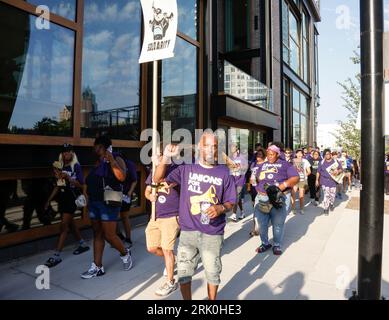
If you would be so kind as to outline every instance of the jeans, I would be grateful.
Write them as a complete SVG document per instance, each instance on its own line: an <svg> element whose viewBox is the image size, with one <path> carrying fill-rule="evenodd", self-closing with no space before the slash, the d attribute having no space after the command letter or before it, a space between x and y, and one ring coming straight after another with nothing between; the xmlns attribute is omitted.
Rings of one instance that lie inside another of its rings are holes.
<svg viewBox="0 0 389 320"><path fill-rule="evenodd" d="M269 224L270 220L272 225L273 231L273 240L274 246L281 247L283 241L285 221L288 213L290 209L291 199L290 193L285 196L283 208L279 209L275 209L274 206L271 211L267 214L260 211L258 203L260 199L262 201L267 201L269 197L262 195L258 194L255 200L255 206L254 210L255 218L259 226L260 237L263 245L269 245L268 232Z"/></svg>
<svg viewBox="0 0 389 320"><path fill-rule="evenodd" d="M198 265L200 258L201 258L205 271L206 278L208 283L216 286L220 284L220 275L222 271L221 252L224 239L224 235L210 235L197 231L181 231L177 253L177 268L178 282L183 284L191 282Z"/></svg>

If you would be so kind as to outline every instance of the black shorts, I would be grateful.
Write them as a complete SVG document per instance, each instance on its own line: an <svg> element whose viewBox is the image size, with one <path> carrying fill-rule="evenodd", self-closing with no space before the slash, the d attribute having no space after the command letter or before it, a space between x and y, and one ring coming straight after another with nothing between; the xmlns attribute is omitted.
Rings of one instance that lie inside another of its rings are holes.
<svg viewBox="0 0 389 320"><path fill-rule="evenodd" d="M58 204L58 212L62 214L64 214L63 213L74 214L77 209L77 207L75 203L76 198L74 194L70 190L62 189L59 191Z"/></svg>

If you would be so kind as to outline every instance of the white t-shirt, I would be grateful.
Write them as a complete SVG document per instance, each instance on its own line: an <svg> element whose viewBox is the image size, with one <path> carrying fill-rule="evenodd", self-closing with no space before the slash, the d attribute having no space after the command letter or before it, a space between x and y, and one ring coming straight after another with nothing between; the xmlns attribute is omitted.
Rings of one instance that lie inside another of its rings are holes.
<svg viewBox="0 0 389 320"><path fill-rule="evenodd" d="M307 178L307 169L311 166L308 160L304 159L303 158L301 162L296 161L298 160L294 158L293 163L300 177L300 181L305 181Z"/></svg>

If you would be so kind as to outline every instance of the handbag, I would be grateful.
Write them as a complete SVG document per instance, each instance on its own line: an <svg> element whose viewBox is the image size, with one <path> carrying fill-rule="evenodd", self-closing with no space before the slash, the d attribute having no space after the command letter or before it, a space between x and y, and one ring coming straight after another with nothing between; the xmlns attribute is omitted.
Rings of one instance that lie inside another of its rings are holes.
<svg viewBox="0 0 389 320"><path fill-rule="evenodd" d="M87 206L87 202L85 196L82 194L80 195L76 198L75 203L78 208L83 208Z"/></svg>
<svg viewBox="0 0 389 320"><path fill-rule="evenodd" d="M123 195L122 191L116 191L111 188L112 187L106 186L105 185L105 181L103 177L104 198L104 202L108 205L114 207L122 207Z"/></svg>

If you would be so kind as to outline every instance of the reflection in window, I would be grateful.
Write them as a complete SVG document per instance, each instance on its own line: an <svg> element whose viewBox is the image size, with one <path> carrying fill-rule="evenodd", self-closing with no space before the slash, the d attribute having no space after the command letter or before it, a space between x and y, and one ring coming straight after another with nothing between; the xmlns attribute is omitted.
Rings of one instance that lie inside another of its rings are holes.
<svg viewBox="0 0 389 320"><path fill-rule="evenodd" d="M48 7L50 12L61 16L70 20L71 20L75 21L76 13L76 0L29 0L27 1L37 6L43 5Z"/></svg>
<svg viewBox="0 0 389 320"><path fill-rule="evenodd" d="M175 51L175 57L170 59L163 60L162 65L162 99L161 103L162 107L161 116L162 121L171 121L172 131L181 128L185 128L194 133L196 126L196 113L198 101L197 92L197 47L196 47L177 37Z"/></svg>
<svg viewBox="0 0 389 320"><path fill-rule="evenodd" d="M51 203L50 209L45 210L45 204L51 193L54 187L54 183L53 179L47 178L39 178L35 179L31 179L0 181L0 234L5 233L14 232L20 230L24 230L45 225L50 225L61 221L61 217L58 211L58 206L55 200ZM81 217L81 212L79 209L75 214L76 219Z"/></svg>
<svg viewBox="0 0 389 320"><path fill-rule="evenodd" d="M51 23L49 30L36 28L36 17L4 4L0 2L0 41L6 45L0 51L0 133L24 134L57 135L67 136L72 134L73 80L74 32Z"/></svg>
<svg viewBox="0 0 389 320"><path fill-rule="evenodd" d="M112 138L138 140L140 133L140 90L139 86L140 78L140 68L138 62L140 50L140 35L141 17L140 2L136 0L120 0L116 1L100 0L85 0L83 64L82 95L81 118L81 131L83 137L95 137L98 132L107 132Z"/></svg>
<svg viewBox="0 0 389 320"><path fill-rule="evenodd" d="M178 30L196 40L198 39L198 13L199 8L198 4L198 0L177 0L178 12Z"/></svg>

